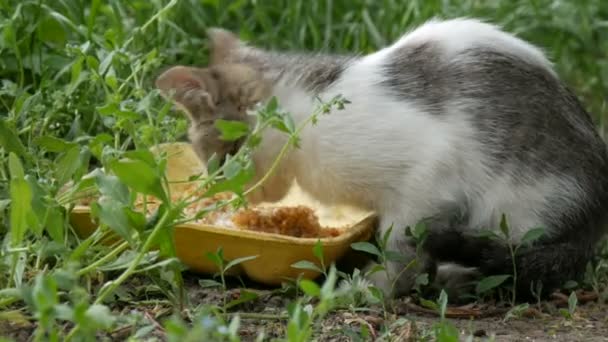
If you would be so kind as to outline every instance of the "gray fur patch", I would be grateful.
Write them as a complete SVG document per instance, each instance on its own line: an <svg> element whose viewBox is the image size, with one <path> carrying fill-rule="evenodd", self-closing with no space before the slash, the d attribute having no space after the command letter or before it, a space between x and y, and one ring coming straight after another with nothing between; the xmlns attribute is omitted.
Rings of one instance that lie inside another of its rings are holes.
<svg viewBox="0 0 608 342"><path fill-rule="evenodd" d="M451 60L441 60L441 50L431 42L414 47L407 46L395 51L385 66L385 80L382 84L395 96L422 104L431 113L441 115L447 113L446 106L456 106L468 113L479 132L479 137L497 168L506 167L505 163L513 163L516 168L532 169L536 173L548 173L576 171L582 168L593 169L607 165L605 144L598 135L591 119L572 92L542 66L531 64L520 58L486 48L473 48L465 51Z"/></svg>
<svg viewBox="0 0 608 342"><path fill-rule="evenodd" d="M241 56L237 61L246 63L254 66L259 70L270 76L275 82L281 80L298 84L308 91L315 94L323 91L340 78L345 69L358 57L352 56L324 54L286 53L270 52L254 50Z"/></svg>
<svg viewBox="0 0 608 342"><path fill-rule="evenodd" d="M421 104L427 110L434 114L440 114L444 111L444 107L446 103L446 96L449 95L449 89L446 88L448 79L445 77L446 67L440 60L441 52L435 44L428 42L414 47L410 46L403 47L394 51L383 68L384 80L380 85L385 87L394 95L402 99Z"/></svg>

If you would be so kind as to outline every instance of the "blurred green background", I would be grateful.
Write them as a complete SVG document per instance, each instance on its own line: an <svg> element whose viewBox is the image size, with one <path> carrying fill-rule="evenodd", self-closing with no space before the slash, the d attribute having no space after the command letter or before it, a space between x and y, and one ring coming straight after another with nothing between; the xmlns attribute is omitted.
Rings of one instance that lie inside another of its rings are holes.
<svg viewBox="0 0 608 342"><path fill-rule="evenodd" d="M26 1L2 0L0 4L0 77L2 81L0 111L9 116L27 144L26 132L53 132L70 140L82 135L94 135L101 132L139 134L131 139L146 141L167 137L184 129L183 123L169 133L165 132L168 128L158 128L142 110L143 105L155 109L156 102L144 96L151 88L151 81L160 67L174 63L202 64L206 62L205 28L212 26L224 27L240 33L242 38L265 47L322 51L368 53L388 44L410 29L432 17L452 18L462 16L477 17L502 25L508 30L542 47L556 64L559 72L583 100L603 131L608 112L608 1L596 0L565 1L553 0L514 0L510 1L440 0L411 1L389 0L243 0L231 1L209 0L181 0L171 3L167 0L121 0L99 1L82 0ZM112 103L123 108L133 106L132 124L142 121L140 127L127 127L113 111Z"/></svg>

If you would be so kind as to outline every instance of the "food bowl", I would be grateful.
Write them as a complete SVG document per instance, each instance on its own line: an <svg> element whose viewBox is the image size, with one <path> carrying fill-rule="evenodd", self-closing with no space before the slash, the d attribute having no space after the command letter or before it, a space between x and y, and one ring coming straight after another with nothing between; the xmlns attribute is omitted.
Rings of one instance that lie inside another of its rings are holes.
<svg viewBox="0 0 608 342"><path fill-rule="evenodd" d="M214 253L222 246L224 260L229 261L245 257L255 257L236 266L230 273L237 275L244 275L257 282L269 285L279 285L286 280L301 277L308 279L313 279L320 275L316 271L299 269L291 266L296 262L305 261L321 266L313 251L315 244L320 241L323 248L323 257L325 265L335 262L348 253L352 243L371 239L377 216L371 212L365 212L349 207L325 207L307 195L295 184L285 198L275 203L264 203L259 206L286 206L303 205L313 209L323 227L344 227L344 231L339 236L323 238L301 238L278 234L239 229L196 223L179 224L173 227L173 237L177 256L191 271L209 274L218 272L217 266L206 257L207 253ZM189 144L181 143L159 145L151 150L155 153L167 152L167 178L171 184L171 192L175 193L187 188L186 182L191 175L205 173L205 168L192 150ZM83 238L93 233L98 225L92 221L89 206L76 206L71 213L70 220L76 232Z"/></svg>

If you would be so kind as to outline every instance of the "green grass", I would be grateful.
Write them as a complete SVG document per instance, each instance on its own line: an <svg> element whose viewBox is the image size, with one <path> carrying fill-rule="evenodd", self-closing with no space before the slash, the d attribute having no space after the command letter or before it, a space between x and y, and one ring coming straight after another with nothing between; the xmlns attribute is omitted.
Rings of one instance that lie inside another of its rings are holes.
<svg viewBox="0 0 608 342"><path fill-rule="evenodd" d="M608 130L608 2L600 0L562 1L536 0L497 1L451 0L402 1L396 0L303 1L137 0L34 0L28 1L0 0L0 238L0 332L4 323L17 324L39 341L71 339L84 340L129 327L129 334L145 340L160 331L167 339L200 338L238 340L239 320L232 314L242 307L224 299L217 305L193 306L186 301L180 264L173 259L174 249L168 238L168 228L184 203L169 203L156 219L148 219L131 210L134 192L165 197L162 161L154 160L142 151L157 143L181 139L187 129L183 117L171 115L170 107L153 89L152 82L162 68L176 63L205 65L207 52L204 30L215 25L238 32L243 39L267 48L368 53L386 45L411 28L432 17L478 16L496 23L547 50L561 75L584 101L603 134ZM303 282L292 306L277 317L288 317L287 341L307 340L334 305L351 306L365 297L361 306L370 305L380 294L357 294L358 276L335 273L328 268L325 286ZM91 238L79 240L66 220L76 193L60 194L59 190L70 182L77 188L98 190L109 199L96 207L100 228ZM135 310L148 299L149 293L167 309L156 315L163 329L141 317L143 311L129 313L121 310L126 300ZM231 183L229 188L239 194L250 167L246 150L228 166L240 181ZM604 259L589 272L588 285L599 291L608 267ZM127 241L109 247L98 243L106 232L115 231ZM269 125L286 119L270 108L260 122ZM350 279L351 291L334 291L333 284L340 279ZM450 337L450 326L439 324L429 335ZM205 182L223 185L223 168ZM147 286L130 284L132 277L141 277ZM159 252L148 252L152 245L160 245ZM434 307L445 308L445 296ZM117 176L100 171L103 166ZM297 131L287 130L286 134L297 136ZM314 297L316 305L306 308ZM219 288L226 290L226 283L222 281Z"/></svg>

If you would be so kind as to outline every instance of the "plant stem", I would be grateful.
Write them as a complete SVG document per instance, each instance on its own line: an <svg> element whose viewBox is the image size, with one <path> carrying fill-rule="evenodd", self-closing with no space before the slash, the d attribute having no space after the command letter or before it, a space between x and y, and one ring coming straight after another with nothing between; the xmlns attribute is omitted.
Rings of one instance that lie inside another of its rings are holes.
<svg viewBox="0 0 608 342"><path fill-rule="evenodd" d="M115 280L101 290L94 304L100 304L105 300L107 296L114 292L114 290L130 277L138 266L146 253L151 247L156 238L163 228L167 225L172 213L171 209L166 211L153 229L151 233L146 240L140 251L135 258L130 264L128 268ZM65 341L71 341L75 334L80 329L80 325L76 324L66 337Z"/></svg>
<svg viewBox="0 0 608 342"><path fill-rule="evenodd" d="M128 248L129 243L125 241L111 251L103 257L86 267L81 269L76 273L80 277L85 275L104 264L108 262L117 255Z"/></svg>
<svg viewBox="0 0 608 342"><path fill-rule="evenodd" d="M296 130L289 138L280 151L278 155L274 160L270 168L260 180L246 191L244 193L245 196L249 194L255 190L263 184L272 174L278 166L280 162L285 156L287 154L289 147L294 143L295 139L306 126L310 122L316 117L316 113L315 113L302 122L302 123Z"/></svg>
<svg viewBox="0 0 608 342"><path fill-rule="evenodd" d="M15 297L14 297L11 297L7 298L0 300L0 307L5 307L13 303L18 301L20 299Z"/></svg>
<svg viewBox="0 0 608 342"><path fill-rule="evenodd" d="M509 241L508 244L510 252L513 268L513 287L511 305L514 306L516 301L517 283L517 268L514 249L511 243Z"/></svg>

